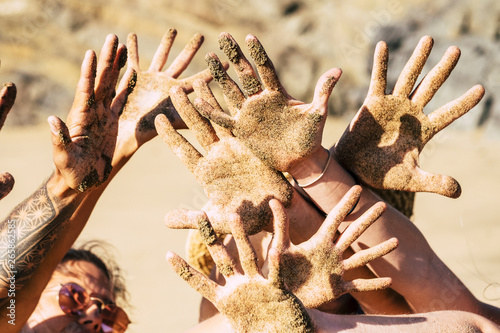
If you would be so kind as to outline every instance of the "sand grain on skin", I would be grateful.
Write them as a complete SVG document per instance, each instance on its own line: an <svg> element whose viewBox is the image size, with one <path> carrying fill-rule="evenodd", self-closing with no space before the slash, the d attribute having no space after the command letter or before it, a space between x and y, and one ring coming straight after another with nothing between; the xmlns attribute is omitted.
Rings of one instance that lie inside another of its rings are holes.
<svg viewBox="0 0 500 333"><path fill-rule="evenodd" d="M314 325L305 308L291 293L258 283L250 283L228 296L221 308L221 312L229 319L233 327L238 333L268 332L311 333L315 331ZM265 304L260 307L259 304Z"/></svg>

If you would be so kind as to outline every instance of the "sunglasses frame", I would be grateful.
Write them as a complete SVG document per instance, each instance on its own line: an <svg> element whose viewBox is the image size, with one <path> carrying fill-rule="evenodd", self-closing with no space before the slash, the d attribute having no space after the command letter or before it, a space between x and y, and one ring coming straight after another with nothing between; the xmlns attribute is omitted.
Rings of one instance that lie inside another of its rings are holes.
<svg viewBox="0 0 500 333"><path fill-rule="evenodd" d="M122 308L117 306L114 302L110 301L105 302L102 298L93 296L87 292L87 290L78 284L73 282L62 284L60 284L60 289L58 293L58 302L61 309L66 315L73 316L81 316L84 310L91 306L93 304L99 303L99 307L102 319L102 331L108 333L123 333L131 322L126 313ZM71 299L76 305L76 309L71 309L67 306L62 304L61 296ZM84 296L83 302L81 302L73 297L72 297L75 293L79 293ZM67 295L68 292L71 296Z"/></svg>

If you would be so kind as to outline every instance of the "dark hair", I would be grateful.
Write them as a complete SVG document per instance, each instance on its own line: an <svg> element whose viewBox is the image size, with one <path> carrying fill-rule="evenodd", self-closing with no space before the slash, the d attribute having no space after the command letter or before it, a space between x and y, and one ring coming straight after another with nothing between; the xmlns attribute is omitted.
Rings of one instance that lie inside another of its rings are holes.
<svg viewBox="0 0 500 333"><path fill-rule="evenodd" d="M76 248L71 248L65 255L55 270L65 274L73 274L67 265L68 262L85 261L93 264L103 272L109 281L112 293L116 303L122 303L124 304L119 304L121 307L128 306L128 294L126 289L123 275L115 260L109 255L111 245L102 241L89 241ZM97 251L99 255L96 254Z"/></svg>

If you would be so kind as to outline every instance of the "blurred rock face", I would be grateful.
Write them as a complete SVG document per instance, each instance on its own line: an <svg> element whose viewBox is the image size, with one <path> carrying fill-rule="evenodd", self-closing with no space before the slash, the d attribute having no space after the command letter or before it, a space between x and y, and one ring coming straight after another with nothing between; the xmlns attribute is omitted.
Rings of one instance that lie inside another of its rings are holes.
<svg viewBox="0 0 500 333"><path fill-rule="evenodd" d="M206 36L205 46L195 58L186 75L205 68L204 53L214 50L221 58L225 58L218 48L217 37L220 32L227 31L235 37L245 52L244 39L246 34L252 33L260 39L272 59L288 92L297 99L311 100L316 81L323 72L332 67L341 67L344 73L330 101L330 113L339 116L346 115L350 117L359 108L367 92L374 45L378 40L385 40L390 46L389 91L422 34L435 38L435 46L423 73L428 72L439 60L448 46L457 45L462 49L462 57L454 72L427 108L427 113L459 96L476 83L483 84L488 92L482 102L454 126L469 130L478 127L485 128L488 134L500 133L500 52L500 2L493 0L470 1L416 0L341 1L321 0L296 1L284 0L190 0L154 0L146 2L118 0L91 0L83 2L74 0L0 0L0 58L2 62L0 73L1 82L13 81L18 84L19 98L7 124L24 124L41 122L50 114L65 116L70 107L84 52L90 48L99 51L106 34L115 32L125 44L127 32L138 33L141 62L146 69L163 33L172 26L179 31L170 62L194 33L201 32Z"/></svg>

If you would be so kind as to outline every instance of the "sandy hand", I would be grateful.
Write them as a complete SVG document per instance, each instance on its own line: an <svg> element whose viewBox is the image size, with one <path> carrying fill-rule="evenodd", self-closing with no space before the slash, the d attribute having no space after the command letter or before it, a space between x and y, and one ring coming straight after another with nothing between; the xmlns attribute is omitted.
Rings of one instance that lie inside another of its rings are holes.
<svg viewBox="0 0 500 333"><path fill-rule="evenodd" d="M243 93L234 81L230 78L217 57L212 53L208 54L206 58L211 74L221 87L231 115L225 114L222 110L209 108L200 110L204 115L214 122L231 130L233 134L248 146L258 157L277 170L286 171L294 164L299 162L321 147L321 138L327 112L327 102L333 88L341 74L341 70L336 68L329 70L319 80L316 88L313 102L309 104L296 100L289 96L281 84L273 65L262 46L256 37L250 35L245 39L262 82L260 82L250 63L245 57L235 40L228 33L222 33L219 38L219 44L234 66L242 86Z"/></svg>
<svg viewBox="0 0 500 333"><path fill-rule="evenodd" d="M200 115L189 100L183 88L175 87L170 90L173 103L186 124L194 133L198 141L207 152L204 157L176 131L163 115L158 116L156 120L156 127L161 137L196 177L203 187L209 199L209 207L207 212L217 233L229 233L230 229L226 221L229 214L237 213L240 217L247 233L254 234L267 227L272 228L272 215L268 203L270 199L274 198L278 199L288 206L291 201L292 189L282 175L264 163L226 129L210 124L208 120ZM183 210L178 210L168 214L165 218L167 226L174 228L196 228L198 219L203 212L191 212ZM206 83L202 81L196 81L195 88L197 94L203 96L205 101L209 99L214 107L218 106ZM204 103L200 99L196 99L198 103Z"/></svg>
<svg viewBox="0 0 500 333"><path fill-rule="evenodd" d="M174 86L181 86L188 92L192 91L192 84L195 79L202 79L208 82L211 80L210 72L206 70L190 77L183 79L177 79L188 66L205 39L201 34L194 35L190 41L167 69L162 72L177 33L176 29L171 29L165 33L148 70L143 72L139 66L137 35L131 33L128 37L128 55L129 61L128 66L135 74L128 87L133 89L128 99L120 119L120 127L127 126L136 139L139 146L156 136L154 120L159 113L166 115L175 128L185 128L184 124L177 113L169 98L169 89Z"/></svg>
<svg viewBox="0 0 500 333"><path fill-rule="evenodd" d="M457 47L450 47L441 60L424 78L418 86L413 90L416 81L432 49L433 41L431 37L425 36L421 40L399 77L391 95L385 95L388 57L388 50L385 42L379 42L376 47L374 63L369 91L364 103L337 144L335 150L336 157L343 166L355 174L365 183L375 188L417 192L432 192L454 198L461 196L460 184L452 177L425 172L419 168L419 155L427 142L437 133L475 106L484 95L484 88L479 85L473 87L459 98L446 104L428 115L424 114L423 109L449 76L459 59L460 51Z"/></svg>
<svg viewBox="0 0 500 333"><path fill-rule="evenodd" d="M81 69L81 75L79 80L73 105L68 115L66 124L55 115L48 118L52 134L53 157L56 168L56 173L63 177L68 186L82 192L97 186L106 180L112 168L111 161L114 151L118 126L118 115L126 99L126 91L119 94L115 97L115 87L120 70L126 62L126 48L122 45L118 45L118 37L109 34L101 51L99 63L93 51L87 51Z"/></svg>
<svg viewBox="0 0 500 333"><path fill-rule="evenodd" d="M17 91L16 86L12 83L6 83L0 91L0 129L2 128L7 116L13 105L16 97ZM12 189L14 185L14 178L9 172L5 172L0 174L0 199L4 198Z"/></svg>
<svg viewBox="0 0 500 333"><path fill-rule="evenodd" d="M209 250L217 266L226 279L226 284L222 286L210 280L201 273L195 270L175 253L167 253L167 259L172 268L191 286L214 304L222 315L226 317L236 332L286 332L297 333L314 332L314 325L305 308L299 300L283 286L280 265L280 254L277 248L270 248L269 253L269 264L270 272L267 279L263 276L258 267L256 254L238 218L234 217L229 220L232 234L236 243L243 271L239 270L222 242L213 237L214 232L208 219L200 220L200 232L205 235L205 240Z"/></svg>
<svg viewBox="0 0 500 333"><path fill-rule="evenodd" d="M397 238L393 238L373 247L358 252L347 259L343 259L343 252L385 211L386 205L381 202L375 205L353 223L342 233L337 241L333 241L337 230L341 223L358 201L361 194L361 186L354 186L330 213L316 234L307 241L296 246L290 242L288 232L288 219L282 205L277 201L270 201L274 216L274 226L275 234L272 246L281 252L282 274L286 285L302 302L308 308L314 308L331 301L346 293L377 290L389 287L391 283L391 278L357 279L350 281L344 281L343 276L347 270L360 267L394 250L398 244Z"/></svg>

